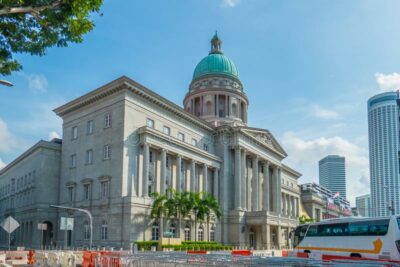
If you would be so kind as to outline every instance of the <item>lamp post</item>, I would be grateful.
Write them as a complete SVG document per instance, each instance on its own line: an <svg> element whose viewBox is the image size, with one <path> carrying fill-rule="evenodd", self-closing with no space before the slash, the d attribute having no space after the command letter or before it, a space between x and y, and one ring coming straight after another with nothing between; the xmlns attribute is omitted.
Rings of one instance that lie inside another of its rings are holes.
<svg viewBox="0 0 400 267"><path fill-rule="evenodd" d="M91 212L89 210L78 208L63 206L54 205L50 205L50 207L55 208L63 209L68 210L74 210L82 212L88 215L89 219L90 232L89 249L90 251L92 247L92 225L93 221Z"/></svg>
<svg viewBox="0 0 400 267"><path fill-rule="evenodd" d="M5 80L1 80L0 78L0 84L10 87L11 87L14 85L10 82Z"/></svg>

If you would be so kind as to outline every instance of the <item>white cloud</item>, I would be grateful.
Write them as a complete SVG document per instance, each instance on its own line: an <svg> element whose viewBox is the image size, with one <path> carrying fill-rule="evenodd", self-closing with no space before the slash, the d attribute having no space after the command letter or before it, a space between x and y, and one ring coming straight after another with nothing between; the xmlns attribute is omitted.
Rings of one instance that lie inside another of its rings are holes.
<svg viewBox="0 0 400 267"><path fill-rule="evenodd" d="M223 6L231 7L235 7L240 1L241 0L223 0Z"/></svg>
<svg viewBox="0 0 400 267"><path fill-rule="evenodd" d="M0 157L0 170L6 166L6 165L2 160Z"/></svg>
<svg viewBox="0 0 400 267"><path fill-rule="evenodd" d="M10 151L17 146L18 143L15 136L9 131L7 123L0 118L0 153L4 152L8 152Z"/></svg>
<svg viewBox="0 0 400 267"><path fill-rule="evenodd" d="M60 139L61 138L59 134L55 131L51 131L50 133L49 131L48 140L52 140L52 139L56 138Z"/></svg>
<svg viewBox="0 0 400 267"><path fill-rule="evenodd" d="M376 81L378 84L381 90L386 91L400 90L400 73L394 72L391 74L384 74L377 72L375 75Z"/></svg>
<svg viewBox="0 0 400 267"><path fill-rule="evenodd" d="M42 93L47 91L48 86L48 82L45 76L41 74L30 74L25 76L28 82L28 84L29 88L33 91Z"/></svg>
<svg viewBox="0 0 400 267"><path fill-rule="evenodd" d="M312 105L311 108L312 115L319 118L328 119L337 119L339 118L339 114L336 111L320 107L319 105Z"/></svg>
<svg viewBox="0 0 400 267"><path fill-rule="evenodd" d="M289 155L285 162L299 171L304 175L300 182L318 182L318 161L328 155L340 155L346 157L346 178L348 199L354 204L354 197L369 192L369 180L368 157L368 151L363 147L349 141L339 136L327 137L321 137L309 140L302 139L293 132L286 132L281 139L283 145Z"/></svg>

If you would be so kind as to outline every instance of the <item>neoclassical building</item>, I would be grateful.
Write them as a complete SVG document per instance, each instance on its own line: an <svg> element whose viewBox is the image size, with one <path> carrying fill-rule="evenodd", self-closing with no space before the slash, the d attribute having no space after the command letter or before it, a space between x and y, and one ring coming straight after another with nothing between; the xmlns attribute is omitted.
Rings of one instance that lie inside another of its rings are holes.
<svg viewBox="0 0 400 267"><path fill-rule="evenodd" d="M249 102L234 63L222 52L220 39L216 34L211 41L211 51L196 67L188 91L183 100L183 108L126 76L121 77L54 110L63 120L63 139L61 147L61 156L58 204L88 209L92 212L94 218L93 239L94 245L129 248L133 241L159 239L163 231L168 229L184 240L213 240L232 245L252 247L259 249L286 246L289 231L298 224L300 191L296 180L302 175L281 162L288 155L268 130L248 126L247 113ZM179 191L207 192L217 198L223 214L219 220L213 219L209 225L201 222L195 227L192 218L185 218L180 226L176 220L157 221L150 218L151 192L165 193L169 187ZM59 210L58 216L73 216L75 220L75 230L64 235L64 231L55 231L54 236L58 244L63 244L66 236L68 245L83 246L88 245L89 233L89 224L84 214L75 213L71 215ZM58 221L52 221L53 225L58 225Z"/></svg>

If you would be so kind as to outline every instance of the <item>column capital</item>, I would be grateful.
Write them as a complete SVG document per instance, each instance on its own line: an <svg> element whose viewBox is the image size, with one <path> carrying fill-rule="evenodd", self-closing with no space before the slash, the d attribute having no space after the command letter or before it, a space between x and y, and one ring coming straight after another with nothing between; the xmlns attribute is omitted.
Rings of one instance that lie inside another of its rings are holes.
<svg viewBox="0 0 400 267"><path fill-rule="evenodd" d="M161 152L163 152L167 153L169 151L167 149L163 148L161 148Z"/></svg>
<svg viewBox="0 0 400 267"><path fill-rule="evenodd" d="M184 158L183 157L181 154L177 154L176 157L180 159Z"/></svg>
<svg viewBox="0 0 400 267"><path fill-rule="evenodd" d="M264 167L269 167L270 163L268 160L264 160L262 164L263 164Z"/></svg>

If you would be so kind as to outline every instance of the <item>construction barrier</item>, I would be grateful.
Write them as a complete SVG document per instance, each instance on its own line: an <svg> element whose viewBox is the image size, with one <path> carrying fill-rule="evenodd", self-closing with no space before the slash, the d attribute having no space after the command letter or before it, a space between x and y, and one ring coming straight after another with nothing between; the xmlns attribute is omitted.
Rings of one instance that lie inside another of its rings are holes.
<svg viewBox="0 0 400 267"><path fill-rule="evenodd" d="M6 254L6 263L13 265L19 265L28 264L28 257L29 251L8 251L4 254Z"/></svg>
<svg viewBox="0 0 400 267"><path fill-rule="evenodd" d="M188 249L187 254L207 254L210 253L206 250L189 250Z"/></svg>
<svg viewBox="0 0 400 267"><path fill-rule="evenodd" d="M251 256L252 255L252 251L250 250L232 250L231 253L231 255L247 256Z"/></svg>
<svg viewBox="0 0 400 267"><path fill-rule="evenodd" d="M309 258L309 253L301 252L297 252L297 257L302 258Z"/></svg>
<svg viewBox="0 0 400 267"><path fill-rule="evenodd" d="M282 250L281 255L283 257L288 257L288 251L286 250Z"/></svg>

